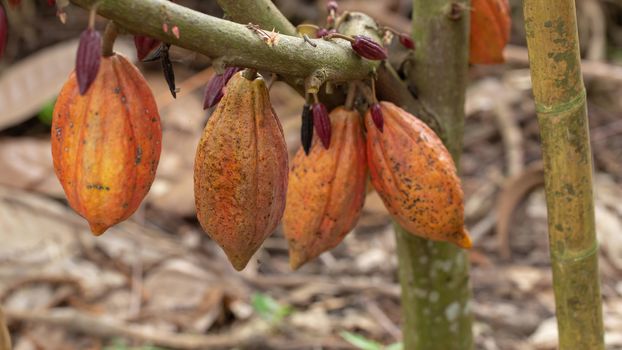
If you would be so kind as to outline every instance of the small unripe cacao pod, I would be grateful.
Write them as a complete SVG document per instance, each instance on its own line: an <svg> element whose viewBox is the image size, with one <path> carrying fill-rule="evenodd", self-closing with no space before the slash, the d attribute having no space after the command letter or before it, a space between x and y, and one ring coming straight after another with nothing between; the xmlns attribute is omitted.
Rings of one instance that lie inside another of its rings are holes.
<svg viewBox="0 0 622 350"><path fill-rule="evenodd" d="M371 181L390 213L397 222L411 233L428 239L451 242L463 248L471 248L471 241L464 226L463 193L454 163L451 156L437 135L424 123L409 113L389 102L380 102L384 123L382 133L374 124L371 111L366 112L365 121L367 132L367 152Z"/></svg>
<svg viewBox="0 0 622 350"><path fill-rule="evenodd" d="M77 79L74 71L61 90L54 108L51 135L52 152L55 170L71 207L88 220L93 233L99 235L109 227L127 218L134 213L147 193L154 179L160 155L162 135L159 116L155 100L147 83L137 68L119 53L108 57L102 57L98 75L84 95L80 95Z"/></svg>
<svg viewBox="0 0 622 350"><path fill-rule="evenodd" d="M283 222L284 234L288 241L291 267L295 269L326 251L337 246L354 226L359 217L364 202L367 166L365 145L359 113L339 106L330 113L330 117L332 133L330 142L331 146L326 150L318 136L314 137L310 152L307 156L301 148L297 153L292 164L285 211Z"/></svg>
<svg viewBox="0 0 622 350"><path fill-rule="evenodd" d="M472 2L469 59L469 63L474 64L495 64L504 62L503 51L509 40L511 27L511 20L509 0L473 0Z"/></svg>
<svg viewBox="0 0 622 350"><path fill-rule="evenodd" d="M226 92L208 121L198 146L195 160L194 175L195 201L198 219L205 232L221 246L235 269L242 270L263 242L275 229L283 215L288 178L287 151L283 133L280 123L271 105L267 88L262 78L247 80L240 71L234 75L227 84Z"/></svg>

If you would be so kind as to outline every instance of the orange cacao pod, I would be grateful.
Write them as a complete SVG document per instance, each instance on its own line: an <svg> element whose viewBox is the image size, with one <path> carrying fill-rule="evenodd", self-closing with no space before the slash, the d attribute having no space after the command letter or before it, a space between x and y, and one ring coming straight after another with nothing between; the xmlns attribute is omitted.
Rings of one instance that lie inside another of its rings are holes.
<svg viewBox="0 0 622 350"><path fill-rule="evenodd" d="M275 229L283 215L288 177L287 151L281 125L271 105L267 89L263 79L258 78L251 81L242 76L242 72L234 75L228 83L225 94L207 123L197 149L194 172L195 203L199 222L208 235L222 247L235 269L242 270L263 242Z"/></svg>
<svg viewBox="0 0 622 350"><path fill-rule="evenodd" d="M381 133L374 124L370 110L364 118L367 129L367 152L372 184L379 194L388 210L397 222L411 233L433 240L448 241L464 248L471 248L471 241L464 227L463 193L454 163L449 153L437 135L424 123L409 113L389 102L379 102L385 122Z"/></svg>
<svg viewBox="0 0 622 350"><path fill-rule="evenodd" d="M85 95L80 95L75 72L71 74L60 93L54 108L51 139L54 167L71 207L88 220L93 233L99 235L111 226L124 220L134 213L147 193L154 179L160 155L162 134L157 106L149 86L137 68L122 55L116 54L109 57L102 57L98 75Z"/></svg>
<svg viewBox="0 0 622 350"><path fill-rule="evenodd" d="M469 63L474 64L492 64L504 62L503 54L503 50L509 40L510 35L511 23L509 0L472 0L470 43Z"/></svg>
<svg viewBox="0 0 622 350"><path fill-rule="evenodd" d="M338 245L349 231L355 226L364 202L367 168L365 147L360 118L358 112L339 107L330 113L332 134L329 148L325 149L317 133L308 156L300 149L295 156L290 173L290 181L287 193L287 202L283 222L284 234L288 241L291 267L295 269L326 251Z"/></svg>

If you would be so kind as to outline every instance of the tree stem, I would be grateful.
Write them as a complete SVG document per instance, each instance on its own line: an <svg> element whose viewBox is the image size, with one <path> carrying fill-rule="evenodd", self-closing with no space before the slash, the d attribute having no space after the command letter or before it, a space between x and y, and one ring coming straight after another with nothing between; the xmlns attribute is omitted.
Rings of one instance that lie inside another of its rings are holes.
<svg viewBox="0 0 622 350"><path fill-rule="evenodd" d="M398 251L400 280L402 287L402 300L404 348L411 350L466 350L474 348L471 327L469 272L467 255L463 250L449 243L428 241L415 236L396 225L396 235ZM409 82L416 90L419 98L436 113L438 125L431 125L442 138L458 166L462 145L465 94L467 81L468 37L469 13L465 9L458 18L449 16L451 10L457 4L468 9L469 0L413 0L413 38L417 47L414 58L415 64L408 69Z"/></svg>
<svg viewBox="0 0 622 350"><path fill-rule="evenodd" d="M559 335L559 349L604 349L602 310L598 264L598 246L595 233L592 175L592 158L590 146L585 90L582 78L574 0L524 0L525 25L533 89L543 149L545 184L548 218L548 229Z"/></svg>

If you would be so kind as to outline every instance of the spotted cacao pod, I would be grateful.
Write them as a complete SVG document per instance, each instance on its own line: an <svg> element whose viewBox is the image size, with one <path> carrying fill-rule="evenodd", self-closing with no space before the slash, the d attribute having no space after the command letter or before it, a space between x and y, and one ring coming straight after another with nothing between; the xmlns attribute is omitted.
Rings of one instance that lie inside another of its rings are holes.
<svg viewBox="0 0 622 350"><path fill-rule="evenodd" d="M290 265L295 269L338 245L349 231L354 227L359 217L364 202L367 166L365 145L359 113L339 106L330 113L332 134L329 149L325 148L316 134L308 157L302 148L298 151L293 161L290 173L290 181L287 194L287 202L283 222L284 233L289 245Z"/></svg>
<svg viewBox="0 0 622 350"><path fill-rule="evenodd" d="M428 239L451 242L463 248L471 248L471 241L464 226L463 193L454 163L449 153L437 135L424 123L409 113L389 102L380 102L384 123L382 133L374 124L371 111L366 112L365 121L367 132L367 152L371 181L390 213L397 222L411 233Z"/></svg>
<svg viewBox="0 0 622 350"><path fill-rule="evenodd" d="M222 247L235 269L242 270L263 242L275 229L283 215L288 178L287 151L282 129L279 121L271 105L267 88L262 78L247 80L241 72L234 75L228 83L225 94L207 123L198 146L195 160L194 177L195 200L198 219L205 232Z"/></svg>
<svg viewBox="0 0 622 350"><path fill-rule="evenodd" d="M474 64L495 64L504 62L503 54L503 50L509 40L510 35L511 23L509 0L473 0L471 4L472 8L471 15L470 48L469 59L469 63Z"/></svg>
<svg viewBox="0 0 622 350"><path fill-rule="evenodd" d="M88 220L93 234L99 235L111 226L124 220L134 213L149 190L154 178L160 155L162 135L159 116L155 100L147 83L137 68L122 55L115 54L109 57L102 57L98 75L84 95L80 95L77 79L74 71L61 90L54 108L51 139L54 167L71 207Z"/></svg>

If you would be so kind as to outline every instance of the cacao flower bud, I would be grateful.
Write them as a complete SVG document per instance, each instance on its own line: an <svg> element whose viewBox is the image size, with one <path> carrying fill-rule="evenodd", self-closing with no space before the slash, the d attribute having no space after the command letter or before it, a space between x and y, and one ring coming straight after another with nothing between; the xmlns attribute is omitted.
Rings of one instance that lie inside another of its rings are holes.
<svg viewBox="0 0 622 350"><path fill-rule="evenodd" d="M333 0L331 0L327 2L327 8L328 12L335 11L339 10L338 9L338 5L337 1Z"/></svg>
<svg viewBox="0 0 622 350"><path fill-rule="evenodd" d="M308 157L299 149L292 163L283 224L284 234L288 241L291 267L295 269L338 245L353 228L359 218L366 194L366 176L367 169L365 143L358 112L339 107L330 112L330 120L332 124L331 149L325 150L316 137Z"/></svg>
<svg viewBox="0 0 622 350"><path fill-rule="evenodd" d="M380 132L374 127L371 112L367 112L365 119L367 130L367 152L371 181L394 220L411 233L428 239L451 242L463 248L470 248L472 244L464 225L463 193L454 163L449 153L439 138L427 125L409 113L389 102L382 101L380 105L384 119L384 131Z"/></svg>
<svg viewBox="0 0 622 350"><path fill-rule="evenodd" d="M316 38L321 38L327 35L330 32L325 28L319 28L316 33Z"/></svg>
<svg viewBox="0 0 622 350"><path fill-rule="evenodd" d="M138 61L142 61L149 60L160 47L161 43L160 41L151 37L142 35L134 35L134 42L137 54Z"/></svg>
<svg viewBox="0 0 622 350"><path fill-rule="evenodd" d="M313 117L310 104L304 104L301 119L301 142L304 152L308 155L312 144L313 134Z"/></svg>
<svg viewBox="0 0 622 350"><path fill-rule="evenodd" d="M383 132L383 128L384 120L382 113L381 107L378 103L374 103L370 108L372 120L377 128L378 128L380 132Z"/></svg>
<svg viewBox="0 0 622 350"><path fill-rule="evenodd" d="M402 33L400 33L398 37L400 44L409 49L415 49L415 45L414 42L411 37L406 34Z"/></svg>
<svg viewBox="0 0 622 350"><path fill-rule="evenodd" d="M353 50L360 56L370 60L383 60L387 58L387 53L386 49L379 44L368 37L360 35L356 35L351 43Z"/></svg>
<svg viewBox="0 0 622 350"><path fill-rule="evenodd" d="M242 69L238 67L228 67L224 72L213 77L207 85L204 94L203 109L207 109L212 107L218 103L222 98L224 93L224 89L227 83L231 78L231 77Z"/></svg>
<svg viewBox="0 0 622 350"><path fill-rule="evenodd" d="M492 64L504 62L503 51L509 40L511 27L511 20L509 2L508 0L472 0L469 62L470 64Z"/></svg>
<svg viewBox="0 0 622 350"><path fill-rule="evenodd" d="M229 82L225 94L207 123L197 149L194 170L194 183L195 201L198 219L205 232L221 246L235 269L242 270L266 238L274 231L283 215L288 178L287 150L280 122L271 106L268 91L263 79L257 78L252 81L246 79L241 72L234 75Z"/></svg>
<svg viewBox="0 0 622 350"><path fill-rule="evenodd" d="M88 221L93 233L99 235L109 227L124 220L134 213L147 193L154 179L160 155L162 134L157 106L149 86L137 68L119 53L102 59L99 74L84 96L80 94L75 71L69 78L61 90L54 108L51 139L54 168L71 207Z"/></svg>
<svg viewBox="0 0 622 350"><path fill-rule="evenodd" d="M1 3L0 4L0 58L2 58L4 51L8 38L8 23L6 11Z"/></svg>
<svg viewBox="0 0 622 350"><path fill-rule="evenodd" d="M79 43L77 52L75 70L79 88L80 94L84 95L97 76L99 70L101 59L101 37L98 31L91 28L88 28L82 32Z"/></svg>
<svg viewBox="0 0 622 350"><path fill-rule="evenodd" d="M320 139L325 148L328 149L330 145L331 137L331 125L329 116L325 105L321 103L314 103L312 106L313 122L315 129L317 135Z"/></svg>

